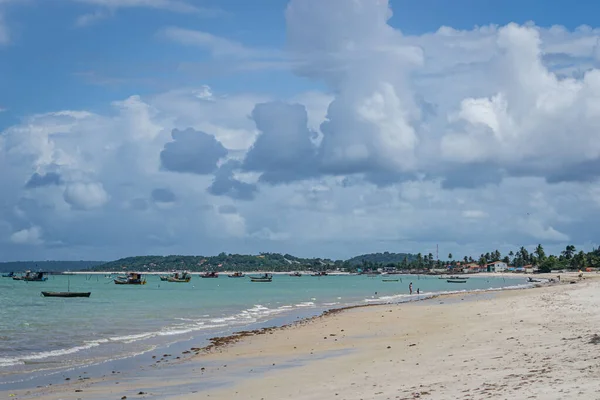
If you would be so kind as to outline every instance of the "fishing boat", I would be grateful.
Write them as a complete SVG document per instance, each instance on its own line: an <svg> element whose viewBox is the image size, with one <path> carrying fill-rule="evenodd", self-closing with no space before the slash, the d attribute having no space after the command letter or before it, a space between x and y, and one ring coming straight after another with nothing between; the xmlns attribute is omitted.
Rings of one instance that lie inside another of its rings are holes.
<svg viewBox="0 0 600 400"><path fill-rule="evenodd" d="M203 278L218 278L218 273L213 271L212 271L204 273L199 277Z"/></svg>
<svg viewBox="0 0 600 400"><path fill-rule="evenodd" d="M70 280L69 278L68 283L67 292L42 291L41 294L45 297L60 297L64 298L85 297L90 297L91 293L92 292L71 292L70 289Z"/></svg>
<svg viewBox="0 0 600 400"><path fill-rule="evenodd" d="M182 271L184 272L176 272L172 274L173 275L167 277L166 281L168 282L185 283L190 282L191 278L191 274L190 274L186 271Z"/></svg>
<svg viewBox="0 0 600 400"><path fill-rule="evenodd" d="M447 283L466 283L466 280L452 279L446 279Z"/></svg>
<svg viewBox="0 0 600 400"><path fill-rule="evenodd" d="M126 276L118 276L115 280L114 278L114 283L120 285L142 285L146 284L146 280L144 279L140 273L133 272L129 272Z"/></svg>
<svg viewBox="0 0 600 400"><path fill-rule="evenodd" d="M228 277L230 278L241 278L245 276L246 275L241 272L236 272L232 274L229 274Z"/></svg>
<svg viewBox="0 0 600 400"><path fill-rule="evenodd" d="M382 282L397 282L400 280L398 279L382 279Z"/></svg>
<svg viewBox="0 0 600 400"><path fill-rule="evenodd" d="M319 277L322 276L326 276L328 275L327 272L323 271L319 271L321 272L316 272L310 275L313 276Z"/></svg>
<svg viewBox="0 0 600 400"><path fill-rule="evenodd" d="M289 274L289 276L294 277L300 277L303 275L299 272L295 272L291 274Z"/></svg>
<svg viewBox="0 0 600 400"><path fill-rule="evenodd" d="M268 274L264 274L263 276L257 277L249 277L252 283L253 282L271 282L272 280L272 275Z"/></svg>
<svg viewBox="0 0 600 400"><path fill-rule="evenodd" d="M91 293L92 292L53 292L43 291L41 292L44 297L61 297L65 298L84 297L90 297Z"/></svg>
<svg viewBox="0 0 600 400"><path fill-rule="evenodd" d="M186 271L182 271L184 272L175 272L169 275L167 275L159 276L160 280L170 282L185 283L189 282L191 279L191 275Z"/></svg>
<svg viewBox="0 0 600 400"><path fill-rule="evenodd" d="M14 277L14 272L8 272L10 273L6 273L2 274L2 277L6 278L10 278Z"/></svg>
<svg viewBox="0 0 600 400"><path fill-rule="evenodd" d="M40 282L47 281L46 272L36 272L26 271L24 275L20 276L13 276L13 280L21 280L29 282Z"/></svg>

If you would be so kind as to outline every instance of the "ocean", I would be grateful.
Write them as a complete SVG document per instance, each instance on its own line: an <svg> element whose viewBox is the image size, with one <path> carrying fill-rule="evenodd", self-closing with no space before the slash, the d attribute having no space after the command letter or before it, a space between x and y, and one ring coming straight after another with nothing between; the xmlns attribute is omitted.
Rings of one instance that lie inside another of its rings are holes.
<svg viewBox="0 0 600 400"><path fill-rule="evenodd" d="M0 391L15 384L79 367L95 365L134 356L192 339L198 339L200 347L210 337L224 335L260 324L265 326L274 321L292 321L296 318L316 315L325 310L360 304L403 302L428 298L440 293L508 288L526 284L526 278L482 277L471 276L465 284L452 284L435 276L393 275L371 277L364 275L331 275L322 277L274 275L272 283L255 283L246 278L228 278L225 274L215 279L204 279L195 274L189 283L170 283L161 281L157 275L147 275L147 285L115 285L113 280L99 274L50 276L46 282L25 282L0 277ZM41 291L66 291L69 284L71 291L91 291L91 298L46 298L41 296ZM408 286L411 281L415 292L420 289L420 294L408 295ZM398 279L398 282L384 282L383 279Z"/></svg>

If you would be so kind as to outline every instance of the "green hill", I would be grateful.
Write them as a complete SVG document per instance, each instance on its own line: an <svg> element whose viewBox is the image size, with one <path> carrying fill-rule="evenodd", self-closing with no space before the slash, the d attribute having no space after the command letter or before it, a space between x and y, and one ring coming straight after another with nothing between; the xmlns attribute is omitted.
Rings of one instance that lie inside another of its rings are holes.
<svg viewBox="0 0 600 400"><path fill-rule="evenodd" d="M124 258L93 267L98 271L158 271L179 270L183 269L191 271L231 270L240 271L285 271L308 270L320 270L330 268L344 268L351 271L366 263L371 267L384 266L390 264L400 264L406 257L409 262L416 259L416 255L401 253L390 253L386 252L361 255L346 261L316 258L299 258L289 254L269 253L262 253L255 255L230 254L222 253L216 256L182 256L178 255L162 256L140 256Z"/></svg>
<svg viewBox="0 0 600 400"><path fill-rule="evenodd" d="M407 253L393 253L385 252L383 253L373 253L360 255L347 260L348 264L355 266L359 266L365 263L372 264L397 264L402 263L406 257L408 263L416 261L417 257L416 255Z"/></svg>

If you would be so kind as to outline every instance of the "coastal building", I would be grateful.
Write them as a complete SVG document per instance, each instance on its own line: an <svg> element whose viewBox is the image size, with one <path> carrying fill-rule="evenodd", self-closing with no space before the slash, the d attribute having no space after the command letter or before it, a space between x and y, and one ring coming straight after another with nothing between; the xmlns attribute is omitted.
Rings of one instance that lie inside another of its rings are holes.
<svg viewBox="0 0 600 400"><path fill-rule="evenodd" d="M476 263L467 263L469 264L464 264L462 267L462 272L465 273L475 273L484 272L488 271L486 266L481 266Z"/></svg>
<svg viewBox="0 0 600 400"><path fill-rule="evenodd" d="M487 272L504 272L508 269L508 265L505 262L501 261L497 261L487 264Z"/></svg>

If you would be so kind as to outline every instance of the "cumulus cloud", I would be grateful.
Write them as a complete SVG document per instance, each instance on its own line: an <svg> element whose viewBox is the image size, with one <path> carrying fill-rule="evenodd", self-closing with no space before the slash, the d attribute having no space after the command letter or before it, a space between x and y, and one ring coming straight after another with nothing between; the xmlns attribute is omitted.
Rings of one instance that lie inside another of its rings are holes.
<svg viewBox="0 0 600 400"><path fill-rule="evenodd" d="M213 136L203 132L189 128L183 131L174 129L171 134L173 141L166 143L160 154L162 167L166 170L174 172L183 172L199 174L209 174L217 169L217 162L228 153L224 146Z"/></svg>
<svg viewBox="0 0 600 400"><path fill-rule="evenodd" d="M39 245L43 243L42 236L42 232L40 227L36 226L32 226L32 227L20 230L13 233L10 238L11 242L15 244L22 245Z"/></svg>
<svg viewBox="0 0 600 400"><path fill-rule="evenodd" d="M310 139L317 136L307 128L308 119L306 109L300 104L291 105L278 102L257 104L252 113L252 117L260 133L255 142L248 152L241 168L248 171L262 172L259 180L271 183L287 182L312 176L316 173L316 147Z"/></svg>
<svg viewBox="0 0 600 400"><path fill-rule="evenodd" d="M215 173L212 184L207 189L208 193L217 196L226 196L238 200L253 200L258 190L257 184L245 182L239 180L234 177L235 171L241 167L241 163L237 160L228 160L227 162L223 163Z"/></svg>
<svg viewBox="0 0 600 400"><path fill-rule="evenodd" d="M31 189L51 185L58 185L61 183L61 179L60 175L54 172L49 172L45 174L40 174L36 172L29 179L25 185L25 188Z"/></svg>
<svg viewBox="0 0 600 400"><path fill-rule="evenodd" d="M64 200L75 209L84 210L88 210L101 207L107 203L109 199L109 196L104 189L103 184L95 182L89 183L75 182L67 185L64 191Z"/></svg>
<svg viewBox="0 0 600 400"><path fill-rule="evenodd" d="M176 197L174 193L169 189L163 188L158 188L153 190L152 189L151 196L152 200L159 203L172 203L176 201Z"/></svg>
<svg viewBox="0 0 600 400"><path fill-rule="evenodd" d="M104 257L153 252L192 253L277 251L344 258L361 252L392 251L433 252L437 244L447 252L477 256L496 247L505 253L517 246L543 243L555 252L569 240L581 247L600 235L595 219L600 216L600 195L597 188L600 158L599 46L600 31L584 27L571 31L560 27L542 28L532 25L481 26L467 31L446 27L420 35L408 35L390 24L391 8L386 0L291 0L286 10L287 54L295 74L321 89L285 97L272 94L233 93L228 95L202 84L144 96L134 95L111 103L108 111L100 113L78 110L55 111L30 116L0 133L1 202L7 206L0 211L0 251L15 257L26 253L9 246L16 235L40 244L40 255L89 257L91 245ZM170 29L162 34L209 52L216 59L263 57L261 51L205 32ZM52 242L69 244L69 251L42 246Z"/></svg>

